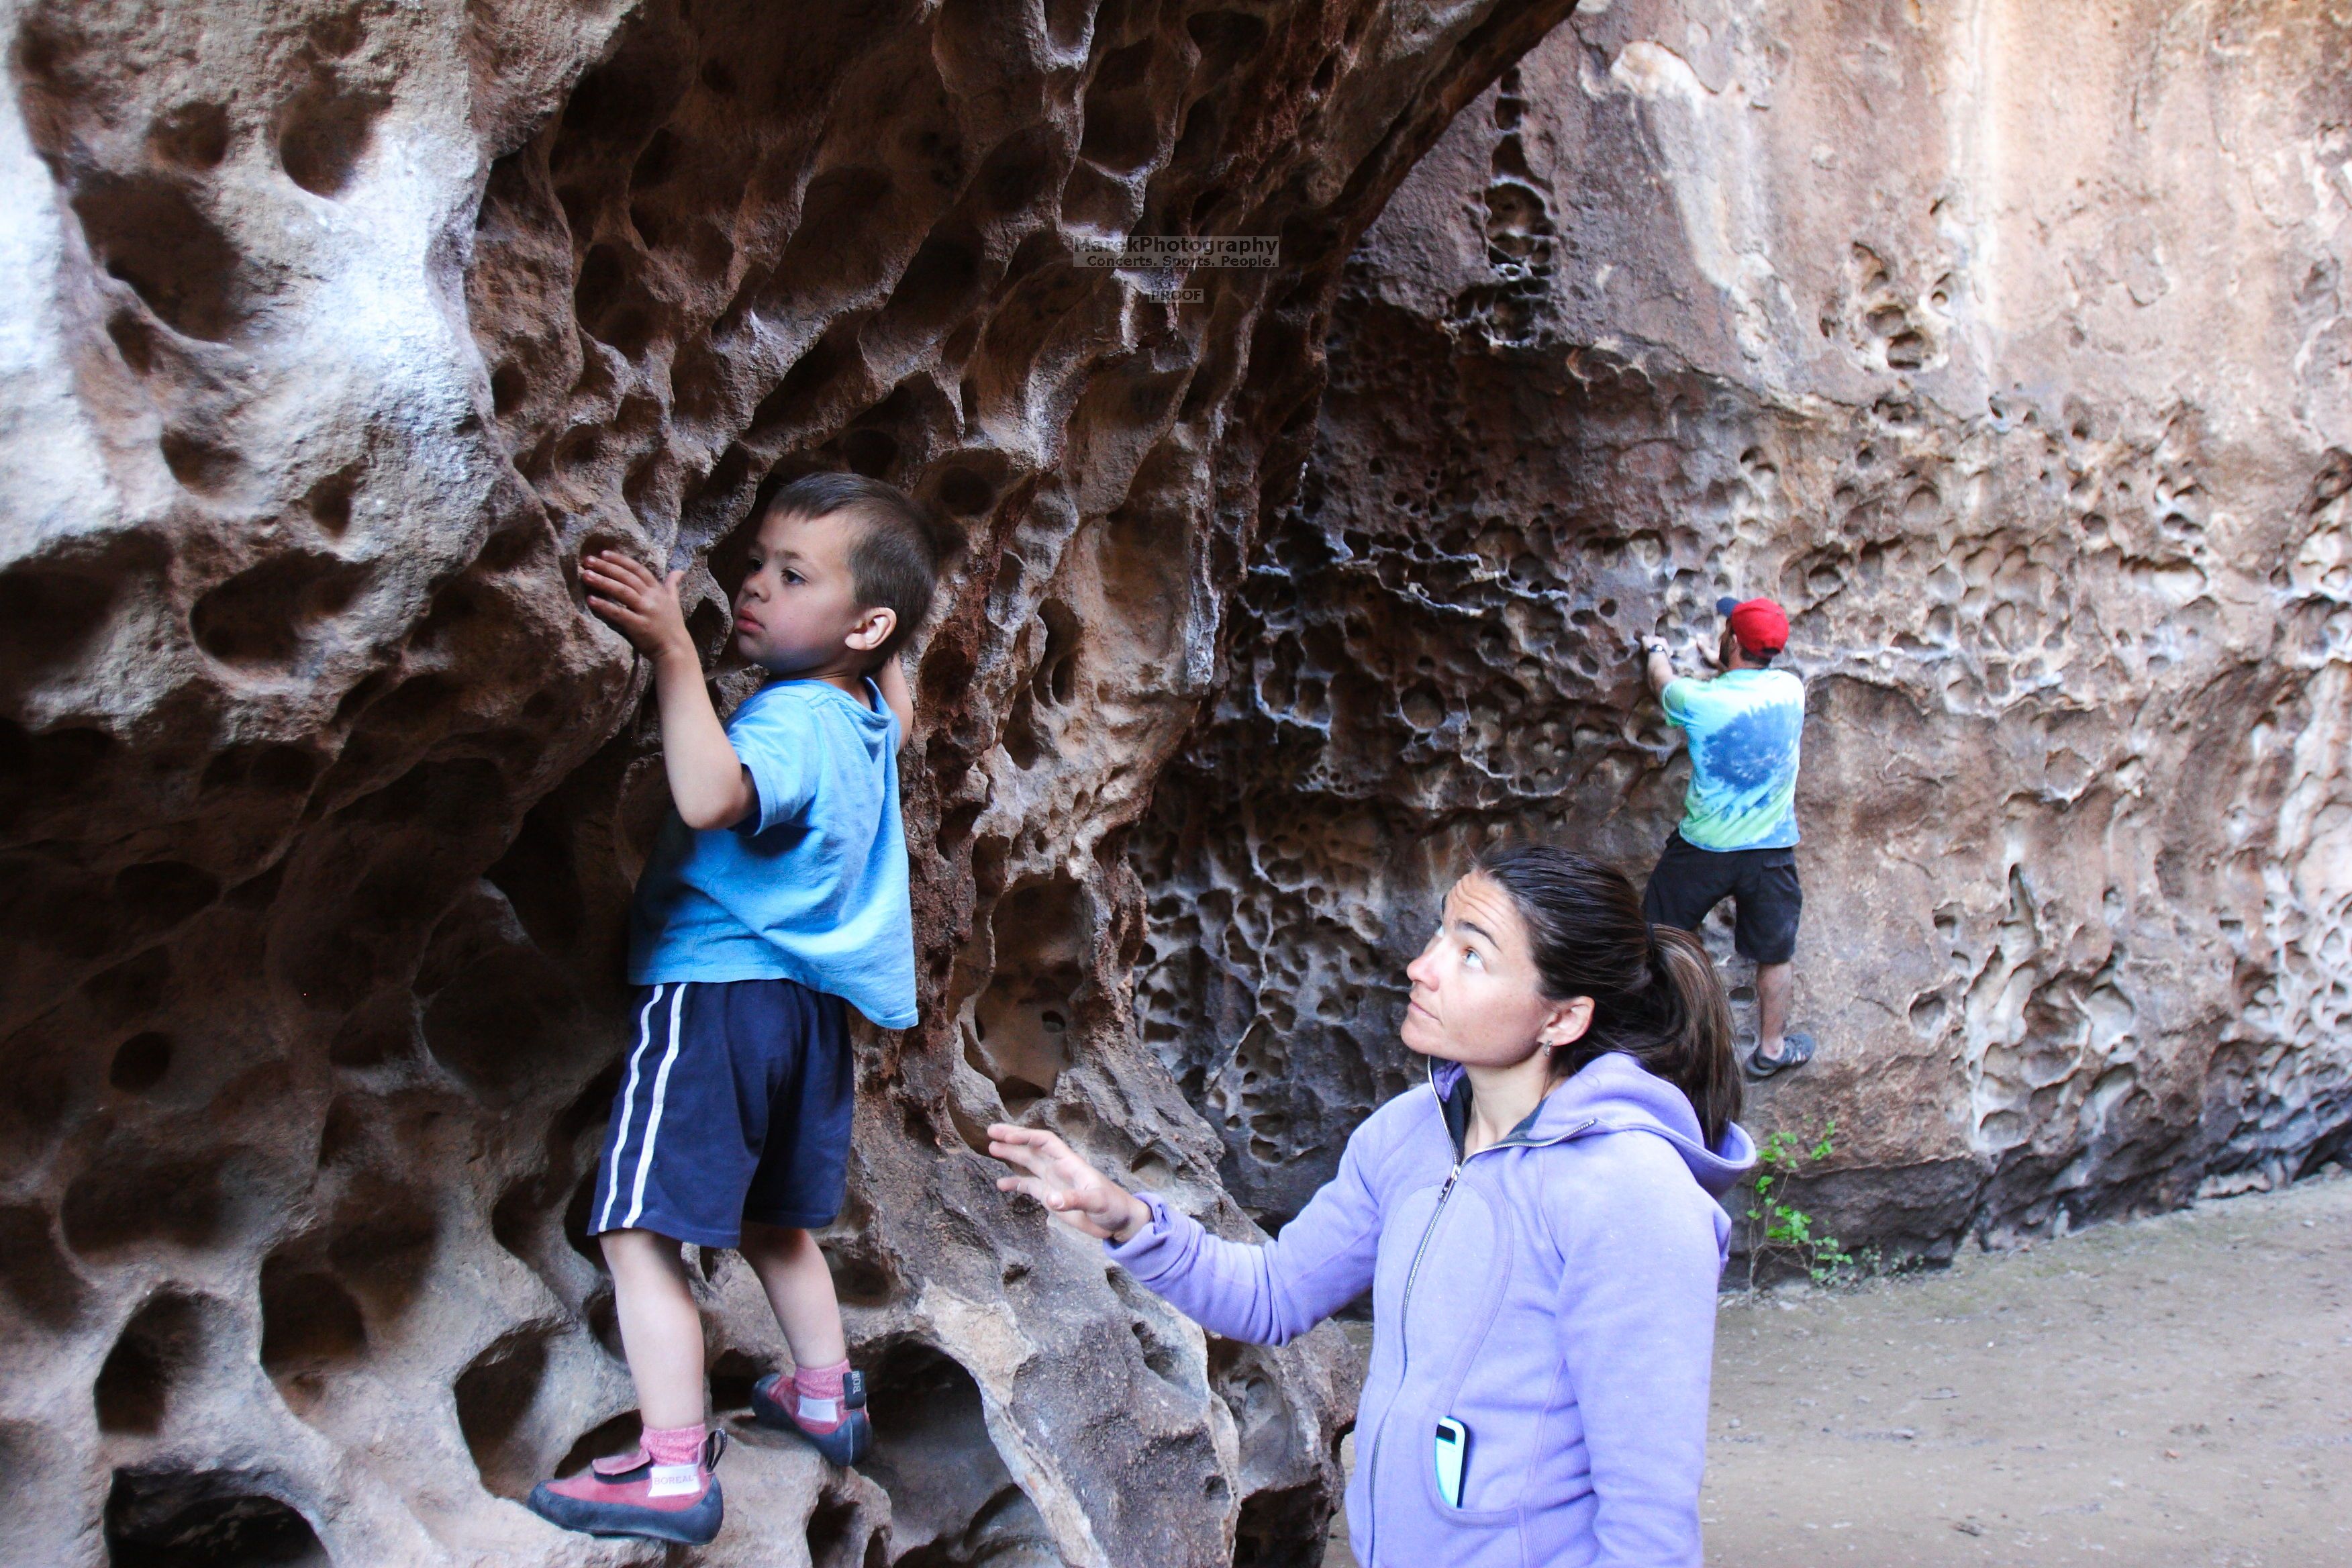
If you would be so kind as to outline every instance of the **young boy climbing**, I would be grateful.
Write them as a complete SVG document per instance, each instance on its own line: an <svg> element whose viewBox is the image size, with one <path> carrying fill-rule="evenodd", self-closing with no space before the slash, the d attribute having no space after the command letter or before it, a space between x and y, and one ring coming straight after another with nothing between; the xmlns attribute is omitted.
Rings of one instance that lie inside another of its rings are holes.
<svg viewBox="0 0 2352 1568"><path fill-rule="evenodd" d="M833 1221L844 1198L855 1079L845 1005L889 1028L917 1021L911 925L896 753L912 715L896 653L928 612L938 567L922 512L897 489L853 475L818 475L787 485L766 508L734 607L733 648L772 676L721 727L680 609L678 582L611 552L583 563L590 605L651 661L673 806L640 879L630 916L629 961L634 1024L589 1215L614 1278L618 1322L644 1424L639 1447L533 1489L528 1506L556 1525L591 1533L706 1543L719 1529L724 1503L713 1468L725 1445L707 1422L703 1332L679 1247L737 1247L761 1280L796 1368L754 1386L754 1418L803 1436L836 1465L856 1462L872 1441L826 1262L811 1232Z"/></svg>

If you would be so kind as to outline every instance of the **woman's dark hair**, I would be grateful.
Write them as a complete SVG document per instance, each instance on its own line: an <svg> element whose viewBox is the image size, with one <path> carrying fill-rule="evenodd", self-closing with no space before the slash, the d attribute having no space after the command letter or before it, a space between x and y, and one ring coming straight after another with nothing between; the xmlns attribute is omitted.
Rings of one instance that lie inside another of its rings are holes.
<svg viewBox="0 0 2352 1568"><path fill-rule="evenodd" d="M1591 1026L1581 1037L1553 1051L1554 1076L1565 1079L1610 1050L1627 1053L1651 1072L1680 1088L1690 1101L1710 1150L1742 1108L1742 1089L1733 1052L1728 1005L1714 966L1693 935L1647 921L1633 884L1621 871L1589 856L1557 847L1515 841L1480 854L1475 868L1508 893L1528 931L1543 994L1554 1001L1588 996L1595 1004Z"/></svg>

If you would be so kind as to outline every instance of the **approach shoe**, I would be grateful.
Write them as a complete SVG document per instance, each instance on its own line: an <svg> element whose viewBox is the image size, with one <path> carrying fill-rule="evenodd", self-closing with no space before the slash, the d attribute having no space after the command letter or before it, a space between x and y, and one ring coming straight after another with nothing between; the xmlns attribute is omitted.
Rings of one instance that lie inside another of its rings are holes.
<svg viewBox="0 0 2352 1568"><path fill-rule="evenodd" d="M714 1468L726 1445L726 1433L712 1430L696 1466L656 1467L642 1447L629 1454L594 1460L589 1470L572 1478L539 1483L525 1500L531 1511L561 1528L601 1537L643 1538L698 1545L709 1542L719 1532L723 1518L723 1497Z"/></svg>
<svg viewBox="0 0 2352 1568"><path fill-rule="evenodd" d="M845 1468L863 1459L873 1448L872 1426L866 1408L866 1390L862 1373L854 1370L845 1373L840 1424L830 1432L813 1431L797 1414L798 1395L793 1391L791 1380L781 1373L772 1373L755 1383L751 1398L755 1420L760 1426L797 1433L830 1462Z"/></svg>

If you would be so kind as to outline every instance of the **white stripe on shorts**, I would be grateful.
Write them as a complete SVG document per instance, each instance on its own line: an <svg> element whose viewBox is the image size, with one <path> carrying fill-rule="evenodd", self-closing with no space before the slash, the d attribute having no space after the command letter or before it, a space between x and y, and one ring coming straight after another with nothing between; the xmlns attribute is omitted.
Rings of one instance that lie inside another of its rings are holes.
<svg viewBox="0 0 2352 1568"><path fill-rule="evenodd" d="M680 1011L688 983L679 982L673 995L669 1022L669 1043L656 1077L649 1118L634 1183L631 1207L621 1227L635 1228L643 1208L643 1198L663 1113L667 1079L681 1045Z"/></svg>
<svg viewBox="0 0 2352 1568"><path fill-rule="evenodd" d="M632 1055L627 1088L621 1103L622 1124L614 1142L607 1193L596 1224L599 1231L609 1227L613 1207L617 1198L620 1165L634 1110L634 1103L642 1057L649 1042L649 1014L661 998L664 987L658 984L640 1013L640 1041Z"/></svg>

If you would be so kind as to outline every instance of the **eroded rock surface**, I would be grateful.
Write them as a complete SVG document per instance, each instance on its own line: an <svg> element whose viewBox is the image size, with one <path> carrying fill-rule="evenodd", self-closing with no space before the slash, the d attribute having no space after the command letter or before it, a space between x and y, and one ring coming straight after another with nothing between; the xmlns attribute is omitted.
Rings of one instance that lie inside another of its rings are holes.
<svg viewBox="0 0 2352 1568"><path fill-rule="evenodd" d="M1564 836L1644 875L1677 815L1687 763L1641 687L1637 639L1663 626L1686 673L1714 637L1718 594L1775 595L1795 618L1790 661L1811 689L1800 803L1806 900L1796 1011L1825 1041L1817 1064L1755 1096L1759 1126L1839 1127L1835 1169L1807 1199L1848 1240L1933 1256L1973 1229L1994 1238L2277 1179L2323 1160L2352 1123L2352 845L2347 842L2352 446L2352 40L2342 17L2295 5L1975 9L1689 4L1587 5L1461 118L1399 193L1349 267L1308 476L1254 562L1233 630L1234 677L1164 782L1135 855L1151 910L1137 995L1141 1030L1223 1136L1228 1187L1262 1217L1289 1214L1333 1168L1346 1131L1412 1071L1394 1043L1402 969L1469 848L1505 830Z"/></svg>
<svg viewBox="0 0 2352 1568"><path fill-rule="evenodd" d="M1390 192L1459 110L1566 11L1553 4L776 7L746 0L55 4L7 5L0 325L0 852L8 895L0 1022L16 1090L0 1104L0 1449L10 1561L534 1564L652 1559L549 1530L513 1503L537 1477L625 1440L634 1401L615 1350L609 1285L583 1234L587 1186L627 1016L619 921L663 789L630 650L581 607L575 562L604 545L690 569L693 626L716 646L737 531L762 489L824 466L887 476L936 504L961 543L916 681L923 714L906 763L927 1025L865 1044L853 1201L829 1241L858 1359L872 1368L879 1453L859 1476L751 1436L727 1464L730 1521L709 1563L1276 1563L1313 1551L1335 1496L1332 1435L1352 1403L1330 1338L1269 1352L1211 1342L1035 1212L1008 1206L969 1142L998 1114L1034 1115L1239 1235L1208 1131L1132 1031L1127 984L1143 920L1121 838L1212 686L1216 635L1261 513L1298 475L1339 264ZM782 1347L740 1262L705 1258L714 1402L730 1411ZM1084 247L1129 233L1276 237L1282 268L1159 275L1084 266Z"/></svg>

